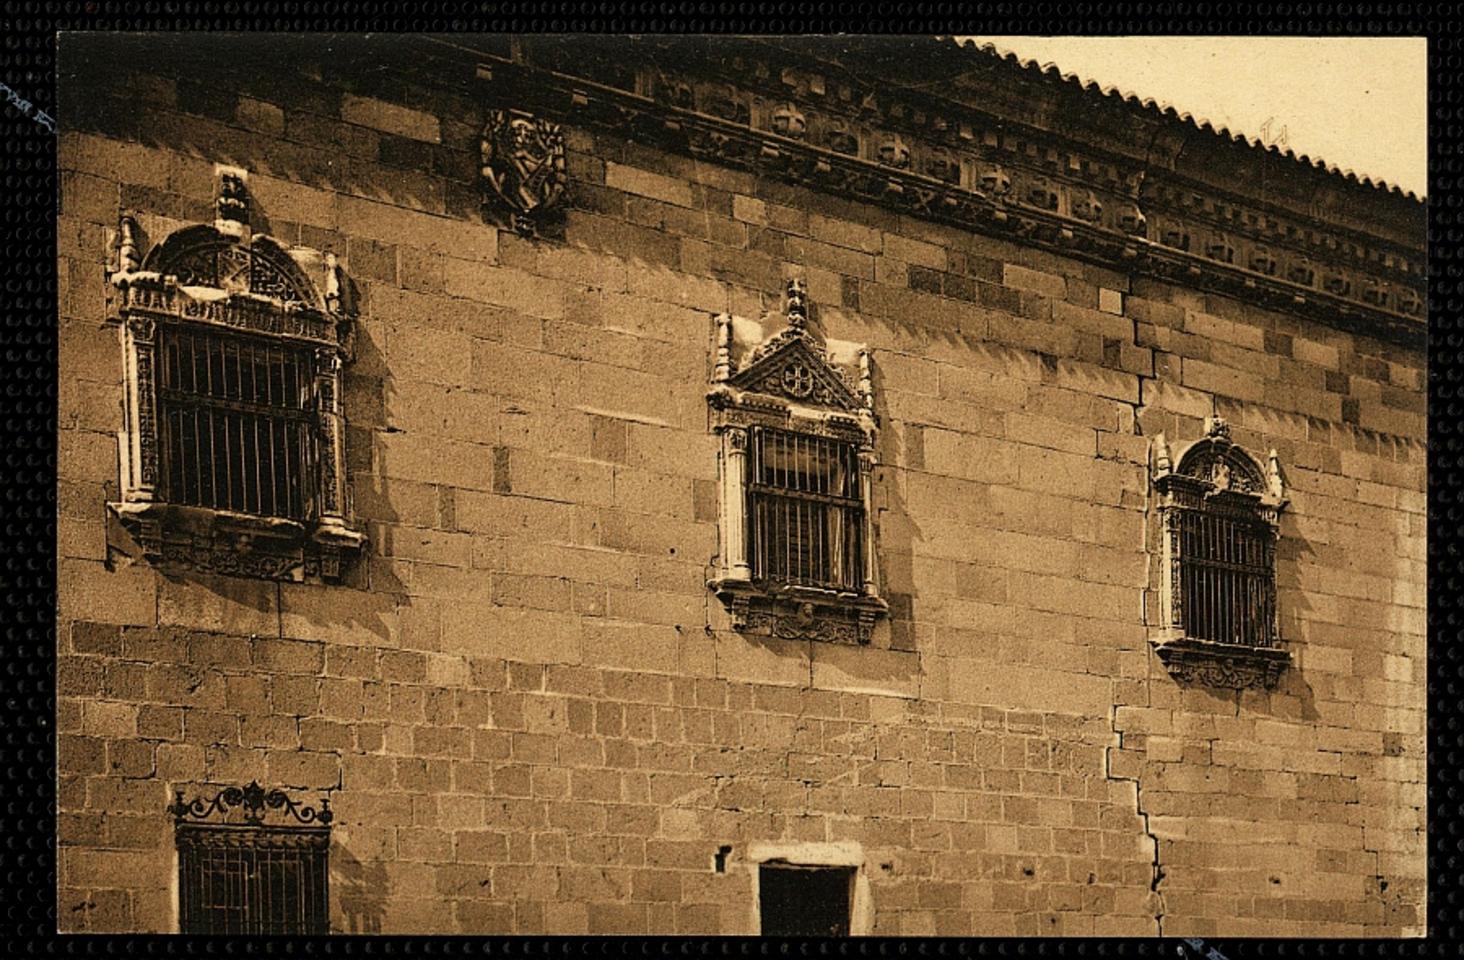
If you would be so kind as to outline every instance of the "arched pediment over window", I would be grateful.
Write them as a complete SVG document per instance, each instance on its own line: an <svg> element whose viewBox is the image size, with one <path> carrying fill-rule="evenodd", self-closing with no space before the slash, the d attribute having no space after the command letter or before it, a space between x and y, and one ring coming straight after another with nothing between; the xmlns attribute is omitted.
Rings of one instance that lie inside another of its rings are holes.
<svg viewBox="0 0 1464 960"><path fill-rule="evenodd" d="M267 235L255 234L246 239L228 234L213 225L200 224L183 228L173 232L150 252L143 263L143 272L174 278L180 286L206 288L232 294L246 293L323 312L329 309L324 292L306 275L301 264L276 241ZM301 259L309 260L314 251L300 253Z"/></svg>

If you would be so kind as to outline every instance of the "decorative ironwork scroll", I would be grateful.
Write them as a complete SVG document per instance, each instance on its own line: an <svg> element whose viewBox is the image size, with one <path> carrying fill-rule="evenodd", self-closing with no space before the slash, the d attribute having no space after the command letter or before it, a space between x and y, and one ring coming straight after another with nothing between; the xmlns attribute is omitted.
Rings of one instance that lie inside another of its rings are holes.
<svg viewBox="0 0 1464 960"><path fill-rule="evenodd" d="M168 805L167 812L173 816L176 824L194 821L207 821L215 817L225 822L232 810L238 810L245 824L262 825L268 811L281 811L285 817L303 825L329 825L333 819L328 797L322 797L319 809L296 801L279 789L266 790L255 780L242 787L225 787L206 802L201 796L187 801L182 790L175 791L173 802Z"/></svg>

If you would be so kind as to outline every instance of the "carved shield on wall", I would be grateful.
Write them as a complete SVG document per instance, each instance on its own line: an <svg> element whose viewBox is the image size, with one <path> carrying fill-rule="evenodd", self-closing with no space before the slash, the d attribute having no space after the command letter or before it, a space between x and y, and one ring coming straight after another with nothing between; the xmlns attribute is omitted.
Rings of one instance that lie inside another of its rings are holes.
<svg viewBox="0 0 1464 960"><path fill-rule="evenodd" d="M562 195L565 184L565 153L562 133L558 124L518 111L498 110L491 112L481 138L482 177L492 195L511 212L515 228L524 231L531 229L533 218L554 205Z"/></svg>

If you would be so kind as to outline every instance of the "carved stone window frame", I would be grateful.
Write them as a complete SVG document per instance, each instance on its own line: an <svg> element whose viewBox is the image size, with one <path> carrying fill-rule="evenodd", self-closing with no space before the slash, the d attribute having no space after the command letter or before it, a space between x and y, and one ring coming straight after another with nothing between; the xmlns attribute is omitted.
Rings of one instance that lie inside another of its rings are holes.
<svg viewBox="0 0 1464 960"><path fill-rule="evenodd" d="M742 633L791 639L868 644L875 621L889 609L879 590L872 484L878 430L868 348L857 347L857 383L829 357L825 343L809 330L805 286L801 280L791 280L787 289L786 328L758 344L739 366L733 360L734 317L726 314L716 317L716 345L709 400L713 432L719 437L720 550L709 586L731 611L733 628ZM750 431L759 426L800 434L849 442L856 446L863 517L860 589L836 590L755 580L748 552L746 462Z"/></svg>
<svg viewBox="0 0 1464 960"><path fill-rule="evenodd" d="M351 360L355 318L343 293L344 278L333 254L287 246L250 230L246 172L236 168L217 168L216 222L177 228L145 253L138 219L127 212L118 220L116 269L109 274L109 321L118 327L124 372L123 424L119 436L120 498L106 506L127 537L109 534L109 554L135 555L157 566L280 580L338 579L343 561L361 550L366 538L353 524L345 464L345 420L341 404L343 365ZM162 486L163 455L158 414L158 332L164 326L217 334L240 333L309 350L312 375L310 397L313 462L307 466L313 508L307 521L167 502Z"/></svg>
<svg viewBox="0 0 1464 960"><path fill-rule="evenodd" d="M1219 417L1207 418L1203 437L1175 445L1173 455L1164 433L1153 440L1152 480L1156 498L1160 563L1158 581L1159 623L1150 635L1158 656L1175 679L1218 687L1272 687L1291 660L1280 634L1275 581L1275 549L1269 549L1270 645L1252 645L1188 636L1185 627L1181 514L1197 513L1261 524L1273 542L1280 537L1280 513L1288 503L1275 449L1270 451L1265 464L1231 440L1229 424Z"/></svg>

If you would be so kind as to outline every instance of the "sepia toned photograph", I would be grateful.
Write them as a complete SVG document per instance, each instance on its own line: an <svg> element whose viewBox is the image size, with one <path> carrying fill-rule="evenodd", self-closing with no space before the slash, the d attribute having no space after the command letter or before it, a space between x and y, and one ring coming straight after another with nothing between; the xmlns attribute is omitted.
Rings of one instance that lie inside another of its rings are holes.
<svg viewBox="0 0 1464 960"><path fill-rule="evenodd" d="M1426 929L1427 41L1421 38L198 34L69 32L58 37L56 915L60 933L1175 938L1202 956L1204 938L1424 938Z"/></svg>

